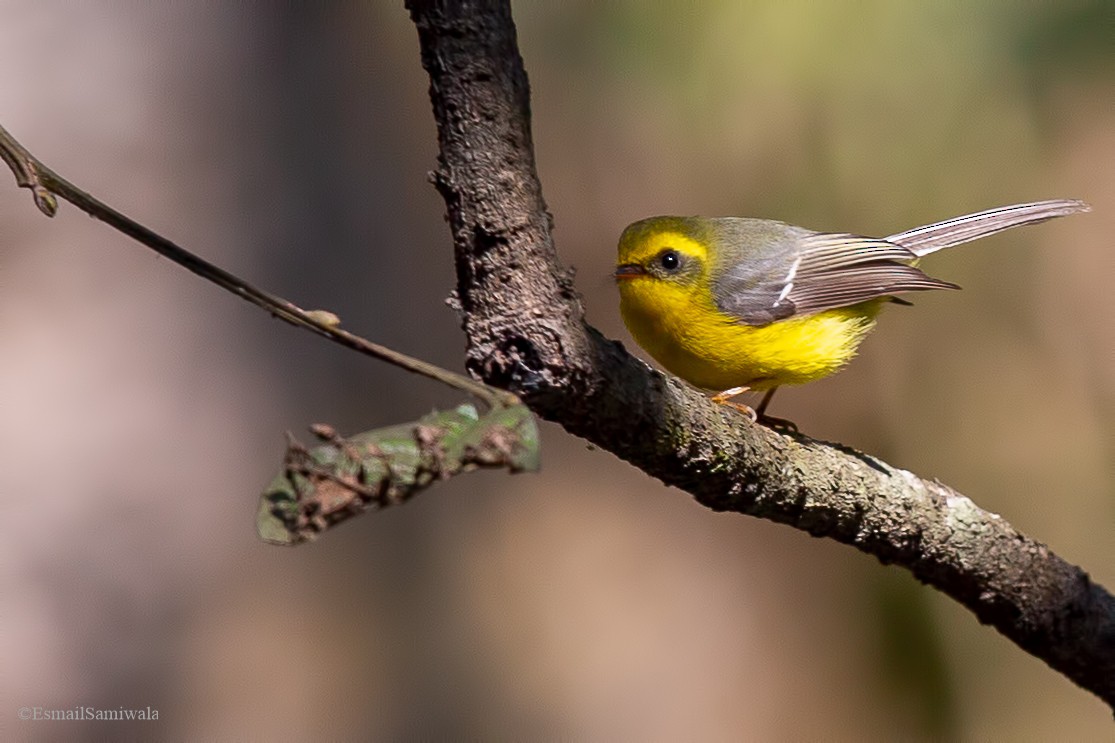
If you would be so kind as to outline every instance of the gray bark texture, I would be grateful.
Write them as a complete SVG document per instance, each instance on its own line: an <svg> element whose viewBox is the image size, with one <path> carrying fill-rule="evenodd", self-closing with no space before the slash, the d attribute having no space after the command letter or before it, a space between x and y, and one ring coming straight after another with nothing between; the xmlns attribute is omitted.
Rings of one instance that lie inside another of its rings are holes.
<svg viewBox="0 0 1115 743"><path fill-rule="evenodd" d="M467 340L467 367L474 376L519 395L535 412L667 483L686 491L705 507L762 517L847 544L912 572L918 579L954 598L1022 648L1115 707L1115 599L1081 570L941 483L926 481L854 450L749 424L739 413L716 405L678 381L651 369L587 325L571 274L559 263L536 170L530 128L529 89L507 0L407 0L418 34L439 136L440 156L432 179L446 202L455 249L459 308Z"/></svg>

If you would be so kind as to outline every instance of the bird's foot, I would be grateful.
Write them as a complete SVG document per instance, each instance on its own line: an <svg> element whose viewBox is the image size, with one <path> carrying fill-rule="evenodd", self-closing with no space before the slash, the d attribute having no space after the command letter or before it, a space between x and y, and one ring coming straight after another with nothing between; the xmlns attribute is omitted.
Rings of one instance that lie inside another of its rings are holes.
<svg viewBox="0 0 1115 743"><path fill-rule="evenodd" d="M758 422L759 417L758 413L752 408L742 403L736 402L730 399L750 390L748 386L740 386L731 388L716 394L709 398L715 403L730 407L746 415L752 423Z"/></svg>

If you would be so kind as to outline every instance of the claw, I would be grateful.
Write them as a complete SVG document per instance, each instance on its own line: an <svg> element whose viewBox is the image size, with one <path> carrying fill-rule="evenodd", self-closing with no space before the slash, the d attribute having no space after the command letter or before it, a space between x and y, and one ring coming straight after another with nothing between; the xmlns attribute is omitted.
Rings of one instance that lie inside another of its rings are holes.
<svg viewBox="0 0 1115 743"><path fill-rule="evenodd" d="M750 387L744 386L732 388L716 394L709 398L715 403L730 407L742 413L748 417L752 423L758 422L759 414L753 409L745 404L732 401L731 398L735 397L748 391Z"/></svg>
<svg viewBox="0 0 1115 743"><path fill-rule="evenodd" d="M796 424L792 420L760 414L758 420L759 423L773 430L798 434L799 430Z"/></svg>
<svg viewBox="0 0 1115 743"><path fill-rule="evenodd" d="M718 393L709 398L715 403L733 408L747 416L752 423L758 423L774 430L781 430L797 433L798 429L795 423L789 420L766 415L765 411L774 393L777 388L771 388L764 396L756 410L742 403L736 402L731 399L750 390L749 386L739 386Z"/></svg>

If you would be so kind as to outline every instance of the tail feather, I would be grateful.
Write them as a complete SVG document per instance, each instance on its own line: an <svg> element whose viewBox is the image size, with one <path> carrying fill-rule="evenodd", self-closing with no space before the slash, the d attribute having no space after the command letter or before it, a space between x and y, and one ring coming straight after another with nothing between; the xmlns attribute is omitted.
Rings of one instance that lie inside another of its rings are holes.
<svg viewBox="0 0 1115 743"><path fill-rule="evenodd" d="M1041 222L1049 219L1090 211L1091 207L1081 200L1048 200L1037 202L1007 206L958 217L888 236L886 241L908 249L919 257L1019 226Z"/></svg>

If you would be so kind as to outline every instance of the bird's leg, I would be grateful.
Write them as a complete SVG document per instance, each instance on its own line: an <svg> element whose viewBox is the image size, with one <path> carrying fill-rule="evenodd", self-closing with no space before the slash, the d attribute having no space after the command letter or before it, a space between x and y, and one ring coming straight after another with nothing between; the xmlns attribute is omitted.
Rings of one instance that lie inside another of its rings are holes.
<svg viewBox="0 0 1115 743"><path fill-rule="evenodd" d="M761 423L773 429L785 429L796 433L798 430L796 424L790 420L766 415L765 411L778 387L771 387L765 394L756 410L757 420Z"/></svg>
<svg viewBox="0 0 1115 743"><path fill-rule="evenodd" d="M761 418L765 417L765 411L778 387L773 387L764 394L759 405L756 410L757 415Z"/></svg>
<svg viewBox="0 0 1115 743"><path fill-rule="evenodd" d="M758 415L755 410L745 404L732 401L731 398L735 397L746 392L750 389L748 386L737 386L713 395L710 399L715 403L733 408L744 414L754 423L758 420Z"/></svg>

